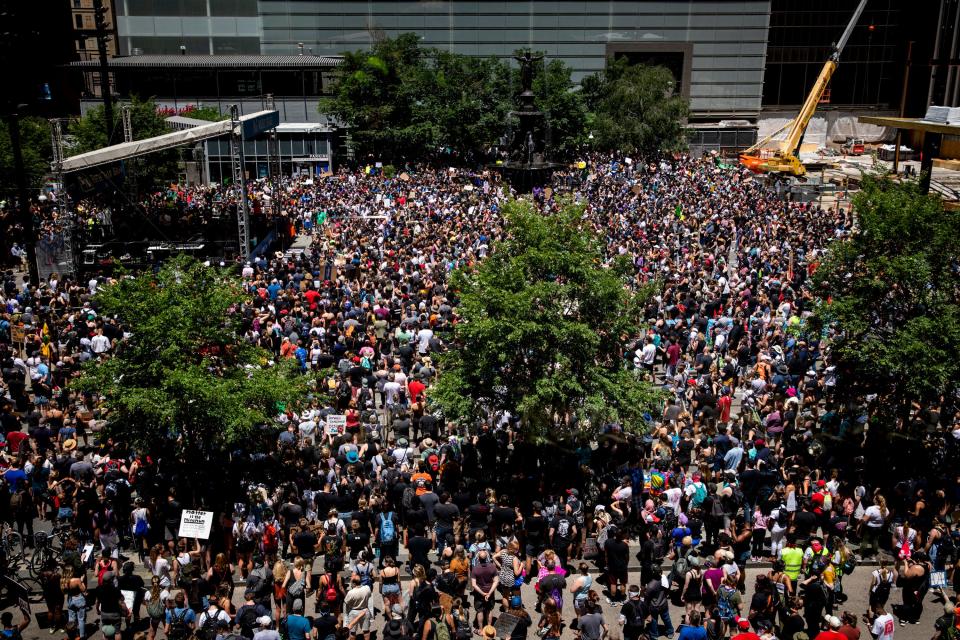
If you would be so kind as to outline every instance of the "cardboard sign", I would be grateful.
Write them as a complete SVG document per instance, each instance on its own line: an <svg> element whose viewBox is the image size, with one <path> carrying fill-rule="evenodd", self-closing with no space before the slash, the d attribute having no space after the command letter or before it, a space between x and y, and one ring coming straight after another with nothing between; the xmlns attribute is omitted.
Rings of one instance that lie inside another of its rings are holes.
<svg viewBox="0 0 960 640"><path fill-rule="evenodd" d="M26 332L23 326L15 326L11 325L10 328L11 341L21 343L25 342L26 336Z"/></svg>
<svg viewBox="0 0 960 640"><path fill-rule="evenodd" d="M495 626L497 633L496 637L501 639L510 638L514 629L517 625L520 619L512 613L502 613L497 619Z"/></svg>
<svg viewBox="0 0 960 640"><path fill-rule="evenodd" d="M121 590L121 593L128 611L133 612L134 610L134 605L136 594L136 592L131 590Z"/></svg>
<svg viewBox="0 0 960 640"><path fill-rule="evenodd" d="M192 510L183 510L181 517L179 532L179 537L186 538L208 539L210 534L214 514L212 512Z"/></svg>
<svg viewBox="0 0 960 640"><path fill-rule="evenodd" d="M326 417L326 430L329 435L338 435L344 432L346 424L346 415L333 414Z"/></svg>

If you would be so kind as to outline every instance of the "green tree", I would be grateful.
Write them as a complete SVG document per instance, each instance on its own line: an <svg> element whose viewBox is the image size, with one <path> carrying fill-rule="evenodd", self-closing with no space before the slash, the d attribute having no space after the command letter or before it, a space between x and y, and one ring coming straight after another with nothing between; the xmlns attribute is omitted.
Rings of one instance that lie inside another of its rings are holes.
<svg viewBox="0 0 960 640"><path fill-rule="evenodd" d="M229 119L229 113L225 114L221 113L220 109L214 106L194 106L183 112L182 116L214 122Z"/></svg>
<svg viewBox="0 0 960 640"><path fill-rule="evenodd" d="M511 106L511 71L505 63L495 58L481 58L421 47L417 34L402 34L396 38L379 41L368 51L358 51L345 54L333 97L320 101L319 111L335 116L350 127L358 158L365 159L368 155L385 162L399 163L405 161L431 159L448 155L471 156L485 152L506 130L505 121Z"/></svg>
<svg viewBox="0 0 960 640"><path fill-rule="evenodd" d="M628 268L622 261L605 268L602 241L582 225L583 207L567 203L559 213L544 217L527 201L514 201L504 206L507 236L496 244L491 255L473 270L454 272L452 288L458 292L457 308L463 320L456 326L453 349L443 357L440 377L430 396L450 419L467 421L491 412L508 411L520 418L525 433L535 441L567 442L592 435L605 423L618 422L633 432L644 429L643 413L655 407L660 394L626 368L623 353L626 338L638 335L643 302L652 291L633 293L626 288Z"/></svg>
<svg viewBox="0 0 960 640"><path fill-rule="evenodd" d="M29 188L38 188L43 184L44 178L50 174L51 146L50 124L42 118L29 116L19 118L22 155ZM0 124L0 182L5 188L2 198L10 198L16 188L13 154L7 122L3 120Z"/></svg>
<svg viewBox="0 0 960 640"><path fill-rule="evenodd" d="M196 487L222 487L228 451L249 441L256 434L258 425L272 422L281 403L293 403L306 395L309 378L298 375L289 360L270 367L270 354L245 342L239 333L240 307L245 296L234 274L183 257L167 263L158 273L147 273L134 278L122 278L96 295L99 312L104 316L118 316L129 336L118 342L110 359L89 362L75 384L77 388L104 395L109 413L105 428L107 435L188 471Z"/></svg>
<svg viewBox="0 0 960 640"><path fill-rule="evenodd" d="M358 158L365 158L368 154L385 161L421 157L429 151L437 139L435 124L431 119L415 121L413 112L418 100L423 99L422 87L426 79L424 53L419 46L419 37L410 33L376 42L370 51L345 52L333 97L321 100L319 107L320 111L334 116L350 127Z"/></svg>
<svg viewBox="0 0 960 640"><path fill-rule="evenodd" d="M915 183L895 183L888 179L867 178L853 201L859 228L847 239L835 243L814 276L814 288L824 301L817 314L821 321L837 330L831 345L831 358L838 365L840 390L854 398L874 394L886 399L882 406L896 415L907 416L911 402L932 402L954 389L960 376L960 362L955 355L960 349L960 272L956 263L960 252L960 213L945 210L939 197L920 194Z"/></svg>
<svg viewBox="0 0 960 640"><path fill-rule="evenodd" d="M583 79L581 92L590 112L590 125L595 137L595 146L602 149L649 155L686 149L685 120L689 113L688 100L675 92L675 80L668 68L657 66L630 65L622 58L610 64L602 71Z"/></svg>

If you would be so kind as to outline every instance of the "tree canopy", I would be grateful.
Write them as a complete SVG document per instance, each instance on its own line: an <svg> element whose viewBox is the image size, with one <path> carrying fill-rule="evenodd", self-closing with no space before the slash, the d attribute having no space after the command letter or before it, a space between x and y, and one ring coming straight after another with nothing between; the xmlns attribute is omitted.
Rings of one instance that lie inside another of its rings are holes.
<svg viewBox="0 0 960 640"><path fill-rule="evenodd" d="M21 147L28 188L40 188L45 177L50 174L51 146L50 125L45 119L31 116L19 118ZM13 150L10 140L8 127L5 122L0 124L0 183L6 187L3 198L9 198L15 189L17 183L14 169Z"/></svg>
<svg viewBox="0 0 960 640"><path fill-rule="evenodd" d="M908 418L912 403L936 402L942 395L954 393L960 374L960 293L960 268L956 259L960 254L960 212L945 210L939 197L920 194L916 184L867 177L854 202L859 227L846 239L835 243L814 275L814 288L823 301L818 312L818 320L837 331L829 347L838 372L838 390L851 400L874 394L878 397L877 416L888 421Z"/></svg>
<svg viewBox="0 0 960 640"><path fill-rule="evenodd" d="M688 100L675 92L675 80L668 68L657 66L629 65L625 59L618 59L602 71L583 79L582 88L584 99L591 114L591 124L597 148L647 155L686 149L685 120L689 113Z"/></svg>
<svg viewBox="0 0 960 640"><path fill-rule="evenodd" d="M462 320L455 328L455 348L445 355L440 377L430 396L450 419L465 421L506 411L519 418L525 435L536 441L569 441L594 435L604 425L615 422L634 432L645 428L644 414L657 404L658 393L625 367L623 337L638 335L642 306L650 291L633 292L626 287L627 272L618 261L606 268L601 241L582 225L583 207L568 203L555 214L542 215L527 201L512 201L504 207L507 236L495 244L492 254L474 269L454 272L452 288L458 292L457 308Z"/></svg>
<svg viewBox="0 0 960 640"><path fill-rule="evenodd" d="M390 162L464 158L478 162L507 132L507 113L515 107L519 71L501 59L470 56L420 46L418 35L410 33L377 41L369 51L358 51L345 54L334 96L320 102L319 110L334 116L349 126L358 158L372 157ZM578 93L574 91L570 69L561 61L555 60L534 69L534 88L538 107L549 112L555 149L562 155L583 140L586 115Z"/></svg>
<svg viewBox="0 0 960 640"><path fill-rule="evenodd" d="M281 403L291 403L305 396L309 378L298 375L289 360L270 366L272 354L243 342L239 334L240 306L245 296L234 274L190 259L178 258L166 264L158 273L146 273L134 278L123 278L99 292L96 299L101 316L117 316L129 336L118 342L110 359L89 362L75 386L105 396L108 410L107 434L154 456L166 456L193 470L196 480L214 482L224 469L209 469L208 460L225 459L223 453L243 444L257 432L258 425L271 424Z"/></svg>

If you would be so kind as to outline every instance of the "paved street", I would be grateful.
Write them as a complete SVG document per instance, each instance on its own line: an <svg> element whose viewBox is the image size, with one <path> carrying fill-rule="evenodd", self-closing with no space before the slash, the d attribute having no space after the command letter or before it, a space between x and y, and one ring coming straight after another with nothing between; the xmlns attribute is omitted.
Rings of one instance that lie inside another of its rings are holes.
<svg viewBox="0 0 960 640"><path fill-rule="evenodd" d="M861 617L867 607L867 591L873 566L861 566L844 579L844 591L849 599L837 608L836 614L847 610ZM919 625L897 626L896 638L920 639L932 637L934 621L942 612L942 603L928 594L924 604L924 611ZM45 607L35 601L32 606L35 613L34 618L24 634L25 638L49 637L50 633L45 614ZM747 589L743 613L746 615L756 576L767 572L767 568L749 568L747 572ZM536 595L532 585L523 587L522 593L525 607L532 615L535 624L540 618L534 611ZM602 601L603 612L608 624L614 625L611 630L616 630L618 609ZM381 597L375 593L374 602L378 615L374 629L379 632L383 625ZM574 616L571 598L565 597L563 610L564 621L569 623ZM681 608L671 605L671 618L675 626L679 624L683 613ZM239 606L243 603L243 584L237 586L233 598L234 605ZM130 638L145 637L145 625L135 625ZM89 610L88 615L88 629L98 629L92 623L98 622L95 610ZM891 594L890 604L898 604L902 601L900 591L895 587ZM96 587L95 576L88 574L88 582L90 590ZM564 631L563 638L575 638L576 634L568 628ZM137 573L149 581L148 574L143 567L138 567ZM313 597L308 599L307 614L313 614ZM639 571L633 569L630 574L631 580L639 580ZM96 639L103 636L96 630L89 636ZM861 621L860 626L866 638L868 633ZM321 560L314 564L315 570L322 566ZM380 633L374 633L374 638L383 637ZM141 614L145 616L145 611L141 608Z"/></svg>

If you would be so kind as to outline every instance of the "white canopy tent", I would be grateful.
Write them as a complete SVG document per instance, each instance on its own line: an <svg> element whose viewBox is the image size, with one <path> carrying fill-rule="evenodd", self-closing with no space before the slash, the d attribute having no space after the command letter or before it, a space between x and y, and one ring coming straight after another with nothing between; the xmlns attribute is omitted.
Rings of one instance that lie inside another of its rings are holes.
<svg viewBox="0 0 960 640"><path fill-rule="evenodd" d="M183 145L231 133L231 121L228 119L207 124L158 136L119 144L65 158L62 164L62 171L66 173L86 169ZM240 126L244 128L244 123L267 117L276 111L267 110L245 115L239 117Z"/></svg>

